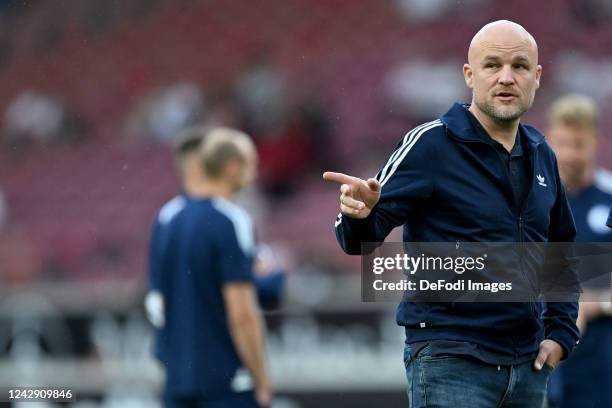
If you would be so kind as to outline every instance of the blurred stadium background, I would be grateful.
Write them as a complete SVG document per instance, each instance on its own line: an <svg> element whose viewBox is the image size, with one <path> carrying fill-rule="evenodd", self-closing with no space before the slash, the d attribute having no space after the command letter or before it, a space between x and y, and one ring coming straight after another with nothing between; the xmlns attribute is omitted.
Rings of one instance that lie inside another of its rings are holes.
<svg viewBox="0 0 612 408"><path fill-rule="evenodd" d="M597 99L602 112L601 165L612 164L612 144L604 131L612 126L612 1L602 0L560 0L552 2L489 0L259 0L103 0L21 1L1 0L0 15L0 388L16 383L71 387L79 398L74 407L155 407L164 375L151 357L151 331L141 306L146 287L145 253L150 225L157 208L178 191L170 148L173 135L187 126L200 123L232 125L246 130L255 138L261 157L259 185L240 199L255 218L260 238L271 246L290 272L283 309L268 314L270 361L279 407L404 406L404 374L401 360L403 332L394 324L394 305L360 303L360 258L344 256L335 242L333 223L337 210L337 187L323 184L319 176L326 168L371 176L406 130L446 111L452 101L470 99L460 74L469 41L481 24L504 17L521 23L536 36L544 69L543 85L526 120L545 129L547 108L552 99L567 91L582 92Z"/></svg>

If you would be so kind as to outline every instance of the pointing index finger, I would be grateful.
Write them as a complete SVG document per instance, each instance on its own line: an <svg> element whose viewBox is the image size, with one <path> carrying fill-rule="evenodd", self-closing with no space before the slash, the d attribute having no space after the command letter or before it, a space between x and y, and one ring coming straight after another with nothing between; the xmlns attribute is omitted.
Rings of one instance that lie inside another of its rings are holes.
<svg viewBox="0 0 612 408"><path fill-rule="evenodd" d="M342 173L334 172L330 172L328 171L323 173L323 179L327 181L332 181L341 184L348 184L354 182L354 177Z"/></svg>

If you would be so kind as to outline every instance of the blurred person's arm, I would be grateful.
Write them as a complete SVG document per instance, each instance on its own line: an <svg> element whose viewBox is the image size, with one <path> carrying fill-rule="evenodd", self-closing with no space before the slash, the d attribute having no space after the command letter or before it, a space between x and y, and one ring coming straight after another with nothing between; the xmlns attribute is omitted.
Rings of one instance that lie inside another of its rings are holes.
<svg viewBox="0 0 612 408"><path fill-rule="evenodd" d="M269 404L271 396L270 385L266 369L264 347L264 324L256 300L255 291L253 285L247 282L237 282L226 284L223 289L223 295L228 319L228 323L233 342L242 361L253 377L255 384L255 391L258 402L264 406Z"/></svg>
<svg viewBox="0 0 612 408"><path fill-rule="evenodd" d="M592 291L586 290L581 298L585 300L580 302L577 324L582 335L585 333L589 322L601 316L612 316L612 291ZM606 224L608 227L612 228L612 205Z"/></svg>
<svg viewBox="0 0 612 408"><path fill-rule="evenodd" d="M250 372L255 383L255 396L260 405L265 406L269 405L271 396L271 389L265 365L264 345L265 327L257 302L255 289L254 260L256 254L255 237L250 217L242 210L232 204L222 201L215 201L215 207L227 216L227 222L217 227L215 236L216 240L216 250L219 255L218 266L216 270L222 283L222 290L226 312L227 322L233 342L242 362Z"/></svg>
<svg viewBox="0 0 612 408"><path fill-rule="evenodd" d="M164 300L161 288L161 250L159 240L161 225L156 218L152 228L149 245L148 262L148 272L149 290L145 298L144 302L147 318L154 327L159 328L163 327L165 322L164 309Z"/></svg>
<svg viewBox="0 0 612 408"><path fill-rule="evenodd" d="M266 276L260 277L256 277L255 282L258 300L262 309L267 310L275 309L279 308L282 302L284 284L285 280L285 271L282 269L276 269Z"/></svg>
<svg viewBox="0 0 612 408"><path fill-rule="evenodd" d="M7 201L3 192L1 188L0 189L0 230L2 230L3 225L7 223L8 221L8 206Z"/></svg>
<svg viewBox="0 0 612 408"><path fill-rule="evenodd" d="M583 295L582 300L580 303L577 324L582 335L586 332L589 322L603 316L612 316L612 304L611 299L612 293L609 291L587 291Z"/></svg>
<svg viewBox="0 0 612 408"><path fill-rule="evenodd" d="M158 291L150 291L146 294L144 302L146 314L149 321L155 328L160 329L165 325L165 312L164 299L162 294Z"/></svg>
<svg viewBox="0 0 612 408"><path fill-rule="evenodd" d="M255 261L255 285L260 306L265 310L274 309L279 307L282 301L286 272L281 266L275 257L272 251L267 245L259 244L257 248L257 255Z"/></svg>
<svg viewBox="0 0 612 408"><path fill-rule="evenodd" d="M144 302L148 320L158 329L163 327L165 323L165 303L166 289L164 283L163 266L165 246L169 244L163 240L163 236L167 234L168 225L173 218L182 211L186 204L186 198L182 195L177 195L165 204L159 211L154 220L151 230L148 251L148 283L149 289Z"/></svg>
<svg viewBox="0 0 612 408"><path fill-rule="evenodd" d="M584 334L589 322L601 316L612 316L612 291L585 291L584 295L585 301L580 303L578 321L578 325L582 334ZM612 229L612 205L611 207L609 216L606 225Z"/></svg>

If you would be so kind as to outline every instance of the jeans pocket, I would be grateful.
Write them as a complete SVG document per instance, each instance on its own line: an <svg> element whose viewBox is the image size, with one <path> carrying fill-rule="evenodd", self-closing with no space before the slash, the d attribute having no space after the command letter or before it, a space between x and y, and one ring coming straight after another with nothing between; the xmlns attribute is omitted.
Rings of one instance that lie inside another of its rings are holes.
<svg viewBox="0 0 612 408"><path fill-rule="evenodd" d="M418 353L416 357L420 358L423 357L432 357L432 349L430 344L428 344L426 345L418 351Z"/></svg>
<svg viewBox="0 0 612 408"><path fill-rule="evenodd" d="M407 368L410 363L412 358L411 354L412 352L412 348L410 345L406 344L404 348L404 350L403 359L405 368Z"/></svg>
<svg viewBox="0 0 612 408"><path fill-rule="evenodd" d="M420 350L419 350L415 358L422 362L435 361L444 360L461 359L461 356L450 354L435 354L430 343L425 346Z"/></svg>

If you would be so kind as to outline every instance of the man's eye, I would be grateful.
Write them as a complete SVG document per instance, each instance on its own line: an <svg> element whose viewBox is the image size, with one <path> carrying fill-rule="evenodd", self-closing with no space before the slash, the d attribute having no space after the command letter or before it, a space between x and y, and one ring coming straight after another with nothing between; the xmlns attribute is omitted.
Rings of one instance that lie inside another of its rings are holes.
<svg viewBox="0 0 612 408"><path fill-rule="evenodd" d="M516 69L526 69L527 67L525 65L521 64L515 64L514 67Z"/></svg>
<svg viewBox="0 0 612 408"><path fill-rule="evenodd" d="M493 63L489 63L485 65L485 68L496 68L497 66L498 65Z"/></svg>

